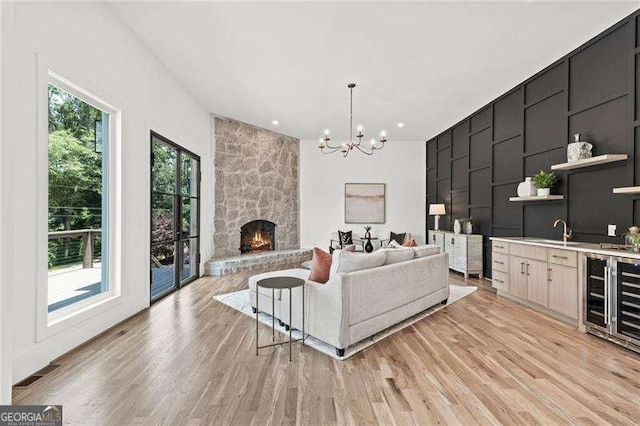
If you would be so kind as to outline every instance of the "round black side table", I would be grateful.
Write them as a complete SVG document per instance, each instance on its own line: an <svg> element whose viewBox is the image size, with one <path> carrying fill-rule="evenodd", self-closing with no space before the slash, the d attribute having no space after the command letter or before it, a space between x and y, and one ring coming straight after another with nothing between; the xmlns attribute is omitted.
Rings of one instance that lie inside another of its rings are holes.
<svg viewBox="0 0 640 426"><path fill-rule="evenodd" d="M305 334L305 310L304 306L305 298L305 280L300 278L288 277L273 277L260 280L256 282L256 355L260 354L258 349L270 347L289 343L289 359L291 362L292 344L300 340L304 346ZM279 289L282 291L289 289L289 340L261 346L259 344L259 297L260 295L259 288L272 289L272 341L275 341L275 289ZM302 287L302 338L298 339L292 339L292 288Z"/></svg>

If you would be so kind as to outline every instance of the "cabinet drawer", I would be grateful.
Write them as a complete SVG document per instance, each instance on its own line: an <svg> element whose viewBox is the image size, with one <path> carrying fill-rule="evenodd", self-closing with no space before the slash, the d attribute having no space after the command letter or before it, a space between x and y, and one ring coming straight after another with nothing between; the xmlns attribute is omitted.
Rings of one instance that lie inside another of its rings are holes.
<svg viewBox="0 0 640 426"><path fill-rule="evenodd" d="M500 253L509 254L509 243L508 243L501 241L492 241L492 251L495 253Z"/></svg>
<svg viewBox="0 0 640 426"><path fill-rule="evenodd" d="M500 271L508 274L509 268L509 256L501 253L493 252L492 255L492 269L495 271Z"/></svg>
<svg viewBox="0 0 640 426"><path fill-rule="evenodd" d="M548 248L548 262L551 263L572 267L577 267L577 252L573 251L558 249Z"/></svg>
<svg viewBox="0 0 640 426"><path fill-rule="evenodd" d="M525 258L539 260L547 262L547 248L545 247L536 246L521 244L515 244L511 243L509 248L511 256L513 255Z"/></svg>
<svg viewBox="0 0 640 426"><path fill-rule="evenodd" d="M509 291L509 274L493 269L492 274L492 287L498 290L501 290L507 292Z"/></svg>

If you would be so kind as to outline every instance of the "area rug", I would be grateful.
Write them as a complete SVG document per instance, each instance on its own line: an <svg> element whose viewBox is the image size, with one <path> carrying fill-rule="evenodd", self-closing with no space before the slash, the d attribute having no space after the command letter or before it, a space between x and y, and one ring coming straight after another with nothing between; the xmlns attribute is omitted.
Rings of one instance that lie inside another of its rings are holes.
<svg viewBox="0 0 640 426"><path fill-rule="evenodd" d="M306 337L305 344L336 359L344 360L398 331L415 323L445 307L445 305L438 304L433 307L426 310L388 328L347 348L344 356L340 357L335 353L335 348L311 336ZM214 299L230 307L239 311L255 320L255 315L252 311L250 300L250 293L248 288L237 292L213 296ZM468 286L450 285L450 295L446 306L450 305L471 294L477 290L477 286ZM261 312L259 315L259 321L271 327L272 323L272 316ZM276 321L275 329L279 332L283 334L288 338L289 332ZM302 333L297 330L293 330L292 335L294 339L302 338Z"/></svg>

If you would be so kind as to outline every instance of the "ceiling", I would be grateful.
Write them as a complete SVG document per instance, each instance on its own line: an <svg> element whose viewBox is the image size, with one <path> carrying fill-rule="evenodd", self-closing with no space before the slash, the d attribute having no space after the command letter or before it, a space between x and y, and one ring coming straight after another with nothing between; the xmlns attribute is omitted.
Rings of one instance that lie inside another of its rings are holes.
<svg viewBox="0 0 640 426"><path fill-rule="evenodd" d="M389 140L424 141L444 130L580 45L636 9L639 2L520 2L343 3L268 3L170 2L110 3L113 10L155 54L158 58L206 108L212 112L300 138L316 140L329 128L334 140L348 137L348 82L357 82L354 97L354 125L363 124L366 136L374 136L385 129ZM401 130L397 126L398 121L406 124Z"/></svg>

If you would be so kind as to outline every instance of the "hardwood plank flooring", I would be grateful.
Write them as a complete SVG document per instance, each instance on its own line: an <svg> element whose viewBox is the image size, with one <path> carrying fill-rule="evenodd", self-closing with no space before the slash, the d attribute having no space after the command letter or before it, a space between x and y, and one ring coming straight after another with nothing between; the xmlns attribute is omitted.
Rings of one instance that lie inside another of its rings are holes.
<svg viewBox="0 0 640 426"><path fill-rule="evenodd" d="M202 278L56 361L61 366L26 388L13 391L15 404L63 404L65 423L82 424L400 424L638 424L640 420L640 356L495 295L479 281L450 274L451 283L481 284L480 290L372 346L345 361L338 361L310 348L294 345L293 363L288 361L288 347L265 349L256 357L254 350L255 320L213 300L212 296L245 288L249 272L230 276ZM270 328L260 325L261 339L269 339Z"/></svg>

